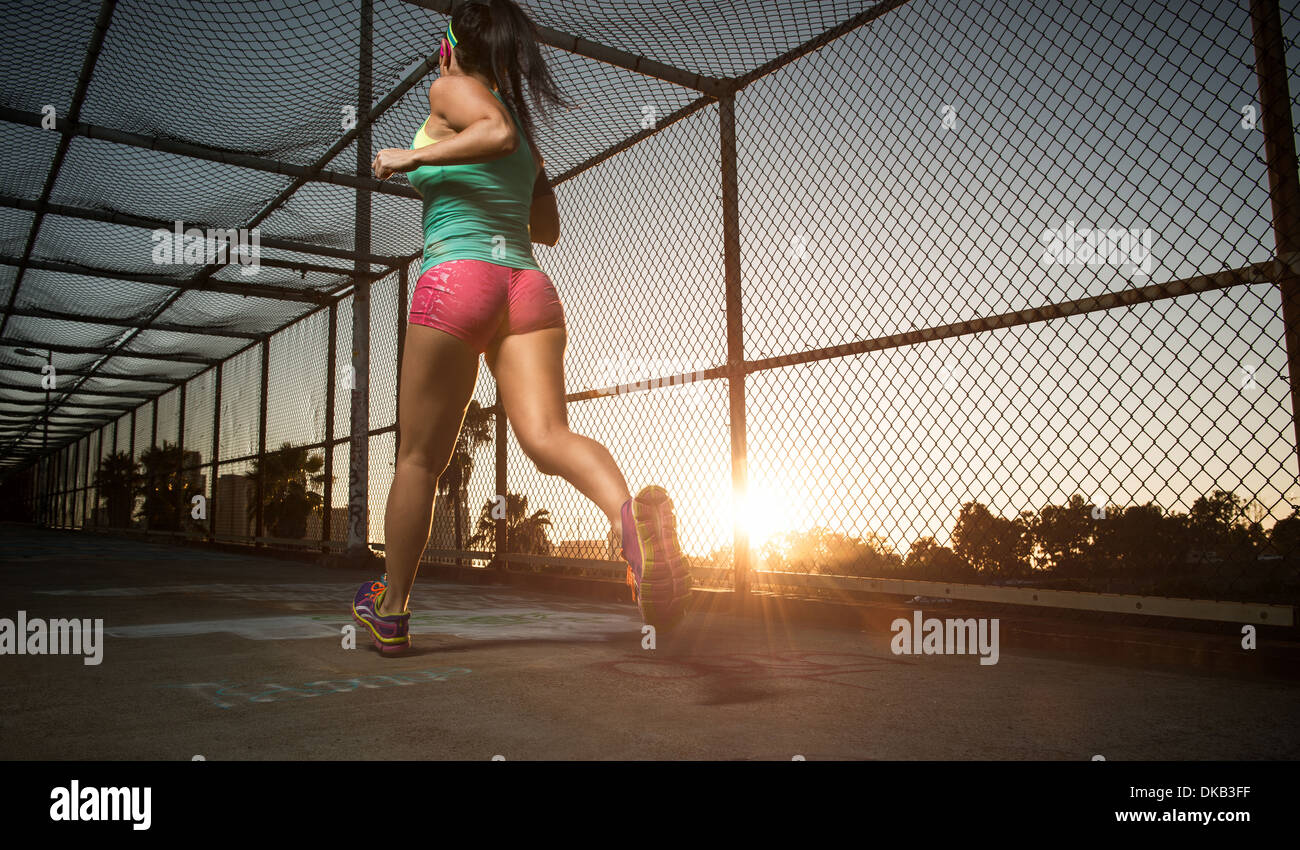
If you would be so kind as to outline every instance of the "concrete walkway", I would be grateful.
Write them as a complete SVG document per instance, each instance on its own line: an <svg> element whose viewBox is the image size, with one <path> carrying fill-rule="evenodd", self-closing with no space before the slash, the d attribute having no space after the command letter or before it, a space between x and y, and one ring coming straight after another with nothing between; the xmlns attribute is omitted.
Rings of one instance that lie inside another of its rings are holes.
<svg viewBox="0 0 1300 850"><path fill-rule="evenodd" d="M412 602L414 650L402 659L381 659L359 633L355 650L343 647L351 597L364 577L289 561L0 524L0 617L103 619L102 664L86 665L78 655L0 655L0 758L7 759L486 759L840 759L1262 759L1300 759L1300 684L1085 663L1003 649L996 665L981 665L975 656L894 656L885 635L698 613L646 650L634 606L590 602L518 588L418 582Z"/></svg>

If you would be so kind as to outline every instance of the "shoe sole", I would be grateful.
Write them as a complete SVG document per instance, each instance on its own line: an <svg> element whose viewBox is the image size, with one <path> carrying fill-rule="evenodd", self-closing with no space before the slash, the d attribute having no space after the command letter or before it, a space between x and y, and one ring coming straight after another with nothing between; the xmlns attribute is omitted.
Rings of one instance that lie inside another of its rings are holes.
<svg viewBox="0 0 1300 850"><path fill-rule="evenodd" d="M354 603L352 610L353 619L359 624L363 626L372 639L372 643L382 655L397 655L405 652L411 648L411 636L407 635L402 643L392 644L383 642L376 633L372 625L358 614Z"/></svg>
<svg viewBox="0 0 1300 850"><path fill-rule="evenodd" d="M672 502L664 488L652 484L642 489L633 502L632 510L643 555L642 573L638 597L638 603L644 623L660 628L674 626L682 615L690 592L691 580L686 561L677 538L675 517Z"/></svg>

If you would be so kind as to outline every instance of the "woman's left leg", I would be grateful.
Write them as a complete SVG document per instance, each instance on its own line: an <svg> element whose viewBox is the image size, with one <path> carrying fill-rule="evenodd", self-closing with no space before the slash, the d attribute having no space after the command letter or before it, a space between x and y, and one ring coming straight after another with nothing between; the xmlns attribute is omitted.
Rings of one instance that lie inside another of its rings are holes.
<svg viewBox="0 0 1300 850"><path fill-rule="evenodd" d="M679 619L689 594L690 576L677 536L672 503L663 487L648 485L632 500L622 473L604 445L569 430L565 398L564 357L567 337L557 293L548 277L537 270L513 272L507 321L500 335L489 343L484 356L496 380L505 412L523 450L543 473L562 476L607 514L627 567L627 583L647 624L669 627Z"/></svg>
<svg viewBox="0 0 1300 850"><path fill-rule="evenodd" d="M631 498L625 479L610 453L601 443L569 430L564 392L563 360L567 339L564 327L553 327L500 337L485 352L486 362L495 378L508 419L523 450L542 473L563 477L606 514L618 539L622 539L621 508Z"/></svg>

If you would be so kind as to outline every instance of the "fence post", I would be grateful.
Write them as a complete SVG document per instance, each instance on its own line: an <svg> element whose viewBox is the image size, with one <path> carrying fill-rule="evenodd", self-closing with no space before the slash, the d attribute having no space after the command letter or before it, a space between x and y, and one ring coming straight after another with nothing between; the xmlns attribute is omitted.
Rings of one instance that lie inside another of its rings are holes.
<svg viewBox="0 0 1300 850"><path fill-rule="evenodd" d="M93 482L94 492L93 527L98 528L101 524L102 515L100 506L101 498L99 482L104 452L104 434L106 430L106 425L100 429L95 462L95 470Z"/></svg>
<svg viewBox="0 0 1300 850"><path fill-rule="evenodd" d="M75 489L79 458L79 450L76 443L71 443L67 449L68 455L67 468L65 476L69 483L68 493L65 497L65 525L71 528L75 528L75 512L76 500Z"/></svg>
<svg viewBox="0 0 1300 850"><path fill-rule="evenodd" d="M1277 258L1286 262L1288 254L1300 253L1300 181L1297 176L1297 156L1291 120L1290 98L1278 0L1251 0L1250 4L1257 75ZM1300 454L1300 277L1290 266L1279 281L1293 412L1293 424L1297 453Z"/></svg>
<svg viewBox="0 0 1300 850"><path fill-rule="evenodd" d="M185 454L184 431L185 425L186 389L188 385L188 381L181 384L179 388L178 403L177 443L178 453L178 471L177 486L182 496L181 505L187 505L192 504L182 498L186 490ZM189 527L185 514L188 508L182 506L179 527L184 530Z"/></svg>
<svg viewBox="0 0 1300 850"><path fill-rule="evenodd" d="M91 524L91 511L90 498L91 500L93 467L92 456L94 439L92 434L88 434L86 438L85 466L84 473L86 480L82 488L82 529Z"/></svg>
<svg viewBox="0 0 1300 850"><path fill-rule="evenodd" d="M216 363L215 372L215 385L211 456L212 460L212 485L211 494L208 506L209 540L215 542L218 504L218 483L221 413L221 398L224 360Z"/></svg>
<svg viewBox="0 0 1300 850"><path fill-rule="evenodd" d="M508 506L507 489L507 424L502 399L497 388L494 409L495 441L495 494L504 500L504 506ZM499 568L505 568L501 559L502 554L508 552L508 521L503 515L495 519L494 542L495 565Z"/></svg>
<svg viewBox="0 0 1300 850"><path fill-rule="evenodd" d="M65 472L65 479L67 483L67 492L65 496L65 525L70 528L75 528L76 493L75 488L79 462L79 448L76 442L68 444L66 451L68 455Z"/></svg>
<svg viewBox="0 0 1300 850"><path fill-rule="evenodd" d="M78 470L77 474L79 511L74 516L75 521L79 515L78 528L84 528L86 523L88 496L88 481L84 485L79 482L82 475L89 477L90 457L90 436L83 437L85 453L85 457L83 461L80 447L78 451Z"/></svg>
<svg viewBox="0 0 1300 850"><path fill-rule="evenodd" d="M78 486L77 511L73 514L78 523L77 528L85 528L87 500L87 485L81 483L81 476L89 476L89 463L90 441L88 434L79 441L77 482ZM84 448L84 461L82 456Z"/></svg>
<svg viewBox="0 0 1300 850"><path fill-rule="evenodd" d="M327 347L327 370L324 475L322 530L322 549L328 553L328 545L332 540L334 461L333 455L335 430L337 367L337 300L329 305L329 337Z"/></svg>
<svg viewBox="0 0 1300 850"><path fill-rule="evenodd" d="M95 446L98 442L98 434L94 432L87 437L86 454L86 467L85 471L86 481L83 494L83 527L93 527L92 506L91 500L94 492L93 478L97 464L94 454L97 450Z"/></svg>
<svg viewBox="0 0 1300 850"><path fill-rule="evenodd" d="M95 465L92 454L95 450L94 445L97 441L94 433L87 435L85 469L86 482L83 488L83 508L82 527L93 526L91 514L91 499L93 491L93 477Z"/></svg>
<svg viewBox="0 0 1300 850"><path fill-rule="evenodd" d="M80 440L70 446L71 452L71 471L70 481L71 489L69 503L67 525L71 528L77 528L77 513L78 479L80 472L81 459Z"/></svg>
<svg viewBox="0 0 1300 850"><path fill-rule="evenodd" d="M371 218L370 193L359 188L355 191L354 224L354 274L352 337L352 364L355 379L352 391L349 478L349 511L348 552L351 557L365 557L368 553L368 473L370 310L369 264L364 258L369 255L371 244ZM373 36L373 0L361 0L360 36L358 70L358 112L369 112L371 105L371 59ZM356 137L356 168L358 174L368 174L372 159L371 128L369 123Z"/></svg>
<svg viewBox="0 0 1300 850"><path fill-rule="evenodd" d="M733 531L734 591L739 594L748 593L750 562L749 542L745 519L738 509L747 502L747 458L745 376L743 342L738 194L735 121L735 92L728 92L719 99L720 117L722 209L725 291L730 432L733 502L737 509Z"/></svg>
<svg viewBox="0 0 1300 850"><path fill-rule="evenodd" d="M157 424L158 409L159 405L157 396L152 400L151 417L151 432L149 450L158 449ZM150 484L150 488L159 484L156 478ZM146 515L145 522L146 528L148 531L148 515Z"/></svg>
<svg viewBox="0 0 1300 850"><path fill-rule="evenodd" d="M258 451L257 455L258 473L255 484L255 527L254 531L255 547L262 544L255 540L265 535L264 521L265 478L267 466L266 458L267 448L266 444L269 385L269 336L261 342L260 385L258 438Z"/></svg>
<svg viewBox="0 0 1300 850"><path fill-rule="evenodd" d="M66 490L68 459L66 446L58 451L57 455L58 461L58 495L57 499L58 513L58 524L61 528L67 525L67 505Z"/></svg>
<svg viewBox="0 0 1300 850"><path fill-rule="evenodd" d="M131 409L131 421L129 435L129 452L132 463L135 461L136 448L137 414L139 407ZM135 500L135 496L132 494L129 499L130 508L128 513L127 522L128 529L130 529L134 520Z"/></svg>
<svg viewBox="0 0 1300 850"><path fill-rule="evenodd" d="M404 263L399 268L399 289L398 296L399 300L397 316L397 344L395 374L395 383L399 390L396 395L395 409L394 452L394 462L395 466L400 450L400 441L401 437L400 424L401 395L400 391L402 370L402 363L406 334L407 316L409 293L408 264Z"/></svg>
<svg viewBox="0 0 1300 850"><path fill-rule="evenodd" d="M116 453L118 450L117 446L120 435L120 425L123 417L119 416L113 423L113 430L112 453ZM106 524L111 525L108 521L110 518L107 512L107 507L105 504L105 516Z"/></svg>

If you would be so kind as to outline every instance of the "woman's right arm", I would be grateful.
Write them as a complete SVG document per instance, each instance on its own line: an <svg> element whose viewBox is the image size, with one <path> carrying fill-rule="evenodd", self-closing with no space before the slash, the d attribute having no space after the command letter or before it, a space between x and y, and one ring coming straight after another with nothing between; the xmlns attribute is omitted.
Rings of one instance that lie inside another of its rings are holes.
<svg viewBox="0 0 1300 850"><path fill-rule="evenodd" d="M382 180L396 172L408 172L425 165L456 165L488 162L512 154L519 144L514 125L509 114L492 93L478 81L464 76L442 76L433 81L429 91L430 115L438 118L455 133L432 144L415 149L383 149L377 154L372 167L377 177Z"/></svg>
<svg viewBox="0 0 1300 850"><path fill-rule="evenodd" d="M416 167L427 165L455 165L488 162L513 153L519 143L511 116L489 90L476 80L463 76L441 76L431 84L429 94L430 114L441 118L456 134L431 145L415 149L412 153Z"/></svg>

